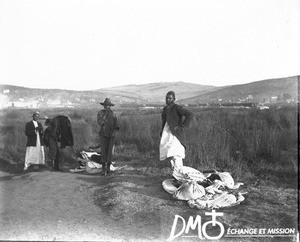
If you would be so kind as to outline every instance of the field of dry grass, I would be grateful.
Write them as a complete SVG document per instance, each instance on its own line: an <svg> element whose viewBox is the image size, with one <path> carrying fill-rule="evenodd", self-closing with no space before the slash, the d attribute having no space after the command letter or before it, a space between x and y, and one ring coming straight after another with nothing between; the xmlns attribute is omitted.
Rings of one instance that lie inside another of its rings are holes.
<svg viewBox="0 0 300 242"><path fill-rule="evenodd" d="M187 147L185 165L191 166L201 171L212 169L230 171L236 179L269 179L289 182L295 180L298 171L297 160L297 108L287 108L265 110L249 109L193 109L195 118L186 132ZM144 111L133 109L129 110L117 110L120 128L116 140L116 151L120 153L128 149L145 155L154 158L153 167L160 165L158 158L159 134L161 127L160 109ZM20 164L24 163L26 137L24 133L25 123L31 119L32 110L9 109L1 111L1 137L0 141L1 161L13 164ZM41 111L41 123L44 116L54 116L60 114L68 115L71 119L75 142L74 148L79 151L98 144L98 125L96 121L97 110L89 109L76 110L70 109L46 109ZM65 159L70 161L75 158L66 152Z"/></svg>
<svg viewBox="0 0 300 242"><path fill-rule="evenodd" d="M176 200L162 189L161 182L170 177L170 164L158 161L159 134L161 126L160 110L141 111L137 110L118 110L119 120L121 128L117 135L114 159L118 167L126 167L107 177L82 173L60 172L52 172L45 168L35 172L22 173L25 154L26 137L24 133L25 123L31 119L32 110L7 109L0 112L0 193L1 201L0 238L12 240L111 240L115 239L139 241L147 240L162 241L169 237L174 216L179 215L186 219L198 215L206 219L205 211L190 208L185 201ZM219 220L227 229L248 229L297 228L297 176L298 172L297 157L297 109L293 108L267 110L233 109L194 109L195 118L190 127L186 130L187 148L185 164L201 170L213 169L230 172L236 181L246 183L241 189L246 192L245 199L239 206L220 209L224 214ZM41 117L65 114L71 118L76 150L80 151L98 143L98 126L96 122L97 109L73 110L54 109L41 111ZM226 232L221 241L284 241L295 241L297 231L288 237L232 237ZM71 149L64 149L60 166L66 170L78 165ZM177 241L195 241L199 239L195 238L181 238ZM194 236L197 231L191 231L190 235Z"/></svg>

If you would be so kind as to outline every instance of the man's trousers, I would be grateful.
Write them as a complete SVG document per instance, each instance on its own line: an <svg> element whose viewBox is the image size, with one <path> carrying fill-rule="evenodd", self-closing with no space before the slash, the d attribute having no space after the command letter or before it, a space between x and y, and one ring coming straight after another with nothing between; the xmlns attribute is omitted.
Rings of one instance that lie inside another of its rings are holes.
<svg viewBox="0 0 300 242"><path fill-rule="evenodd" d="M53 169L58 170L59 170L59 150L58 145L55 139L54 138L50 138L49 141L49 158L53 163L51 164Z"/></svg>
<svg viewBox="0 0 300 242"><path fill-rule="evenodd" d="M110 172L110 166L112 159L112 154L115 137L112 137L100 136L101 155L101 160L103 165L102 165L104 169L103 170L104 173L105 171Z"/></svg>

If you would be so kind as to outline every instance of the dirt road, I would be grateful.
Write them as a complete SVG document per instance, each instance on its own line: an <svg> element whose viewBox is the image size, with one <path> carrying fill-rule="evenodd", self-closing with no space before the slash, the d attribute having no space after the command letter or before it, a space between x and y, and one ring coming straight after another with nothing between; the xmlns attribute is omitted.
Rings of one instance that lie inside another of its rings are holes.
<svg viewBox="0 0 300 242"><path fill-rule="evenodd" d="M0 173L1 203L0 212L0 240L42 240L53 241L57 240L88 241L165 241L170 235L175 215L179 215L187 221L190 216L201 216L202 222L210 220L203 211L189 208L186 202L175 200L162 189L161 183L166 177L156 175L141 168L129 164L124 168L106 177L96 174L61 172L52 172L46 169L24 174L20 172L14 174L2 171ZM238 206L219 210L225 214L218 219L224 226L226 230L230 227L237 228L277 228L281 227L288 228L297 228L297 190L285 187L271 188L264 185L252 187L246 185L244 189L249 192L245 202ZM258 238L226 238L226 232L221 240L228 241L236 240L240 241L272 241L283 238L266 237L262 240ZM187 234L192 237L178 236L177 241L198 241L196 230ZM285 241L293 241L295 236L284 237ZM117 164L121 166L127 162Z"/></svg>

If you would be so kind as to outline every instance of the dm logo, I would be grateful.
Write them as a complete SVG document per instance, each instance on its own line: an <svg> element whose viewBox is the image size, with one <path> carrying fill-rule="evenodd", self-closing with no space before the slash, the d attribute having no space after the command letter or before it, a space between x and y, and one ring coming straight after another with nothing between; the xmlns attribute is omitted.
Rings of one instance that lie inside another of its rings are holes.
<svg viewBox="0 0 300 242"><path fill-rule="evenodd" d="M198 238L201 239L215 240L219 239L223 236L225 231L224 227L222 223L218 221L216 221L216 217L219 216L223 216L223 213L219 212L215 212L215 210L212 210L212 212L205 212L205 215L210 216L211 216L211 221L208 221L202 224L201 217L200 215L197 215L195 221L192 216L190 216L187 223L186 222L184 218L178 215L175 215L174 221L171 230L170 236L167 240L167 241L171 241L178 237L182 235L182 237L190 237L192 236L188 236L189 232L190 229L195 230L198 226ZM216 236L211 236L207 234L207 227L210 223L212 227L218 226L220 231L218 235ZM176 233L176 229L178 231L177 226L179 219L182 221L182 226L181 230Z"/></svg>

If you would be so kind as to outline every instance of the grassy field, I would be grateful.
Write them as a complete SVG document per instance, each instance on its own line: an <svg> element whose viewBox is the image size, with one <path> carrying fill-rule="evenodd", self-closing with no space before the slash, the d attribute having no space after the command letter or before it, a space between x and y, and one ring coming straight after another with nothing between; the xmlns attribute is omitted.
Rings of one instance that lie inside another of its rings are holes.
<svg viewBox="0 0 300 242"><path fill-rule="evenodd" d="M298 144L297 125L298 112L297 107L285 107L285 108L265 110L251 109L237 109L205 108L191 109L196 116L186 132L187 147L185 165L201 170L215 169L221 171L229 171L235 179L265 179L284 182L296 181L298 168L297 157ZM116 151L119 156L124 152L135 154L138 153L145 157L149 157L150 166L156 167L163 166L159 160L159 133L161 129L161 109L152 110L122 109L118 111L120 130L117 135L116 142ZM32 110L26 109L1 109L0 150L1 155L0 161L12 164L24 164L26 137L24 133L25 123L31 120ZM96 121L97 110L89 109L76 110L72 109L40 109L42 125L44 116L54 116L60 114L68 115L71 119L75 142L74 148L79 151L98 144L98 125ZM71 162L75 161L70 152L66 152L65 159Z"/></svg>

